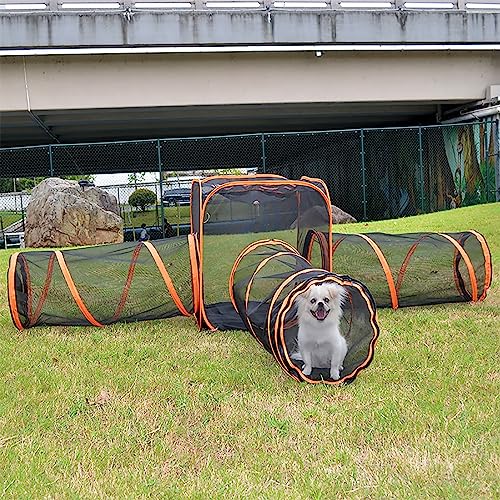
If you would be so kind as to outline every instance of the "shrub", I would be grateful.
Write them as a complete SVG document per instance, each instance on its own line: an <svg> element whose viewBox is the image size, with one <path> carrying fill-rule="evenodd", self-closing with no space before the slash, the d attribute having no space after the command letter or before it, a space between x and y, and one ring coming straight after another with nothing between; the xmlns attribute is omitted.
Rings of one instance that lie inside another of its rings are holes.
<svg viewBox="0 0 500 500"><path fill-rule="evenodd" d="M128 202L132 207L139 208L144 212L148 206L156 204L157 200L156 195L153 191L149 190L150 189L139 188L132 193L129 198Z"/></svg>

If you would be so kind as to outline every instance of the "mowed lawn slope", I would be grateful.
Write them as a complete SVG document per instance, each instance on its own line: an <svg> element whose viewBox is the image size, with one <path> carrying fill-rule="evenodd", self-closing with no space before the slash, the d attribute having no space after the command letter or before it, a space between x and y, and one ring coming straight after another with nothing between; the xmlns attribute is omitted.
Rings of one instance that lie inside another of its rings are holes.
<svg viewBox="0 0 500 500"><path fill-rule="evenodd" d="M330 387L299 384L286 376L268 354L246 332L199 332L189 318L92 328L35 328L19 334L12 326L7 306L5 279L0 287L0 496L15 498L167 497L214 498L307 498L432 497L491 498L500 496L499 467L499 406L500 260L500 203L404 219L339 227L341 231L379 231L394 232L479 230L486 236L493 254L494 284L484 304L461 304L379 311L381 334L372 365L350 386ZM4 277L10 252L0 251L0 265Z"/></svg>

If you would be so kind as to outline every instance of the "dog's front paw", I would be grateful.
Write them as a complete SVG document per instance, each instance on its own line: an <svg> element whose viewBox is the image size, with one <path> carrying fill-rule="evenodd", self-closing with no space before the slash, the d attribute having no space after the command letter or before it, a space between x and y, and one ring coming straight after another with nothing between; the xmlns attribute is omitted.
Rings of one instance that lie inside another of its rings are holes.
<svg viewBox="0 0 500 500"><path fill-rule="evenodd" d="M305 365L302 370L302 373L307 376L309 376L310 375L312 371L312 367L310 366Z"/></svg>
<svg viewBox="0 0 500 500"><path fill-rule="evenodd" d="M339 369L331 369L330 372L330 378L334 380L338 380L340 378L340 374Z"/></svg>

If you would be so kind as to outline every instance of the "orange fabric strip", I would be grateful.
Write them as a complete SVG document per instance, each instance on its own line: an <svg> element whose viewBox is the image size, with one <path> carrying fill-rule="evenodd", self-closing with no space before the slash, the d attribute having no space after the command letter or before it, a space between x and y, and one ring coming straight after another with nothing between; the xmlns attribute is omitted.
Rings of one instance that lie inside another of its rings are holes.
<svg viewBox="0 0 500 500"><path fill-rule="evenodd" d="M39 318L43 308L45 302L48 295L49 289L51 282L53 273L55 258L56 258L54 253L52 253L49 259L47 269L47 274L38 303L34 313L32 317L30 317L28 327L35 325Z"/></svg>
<svg viewBox="0 0 500 500"><path fill-rule="evenodd" d="M484 300L491 285L492 279L492 264L490 251L487 243L484 237L479 233L473 230L469 231L476 236L481 245L483 251L485 262L485 277L484 288L483 292L479 298L479 302L480 301Z"/></svg>
<svg viewBox="0 0 500 500"><path fill-rule="evenodd" d="M32 307L33 297L29 267L26 259L23 253L19 253L18 257L23 263L26 276L27 300L27 315L30 323L32 316L32 311L33 311Z"/></svg>
<svg viewBox="0 0 500 500"><path fill-rule="evenodd" d="M174 302L178 308L181 313L185 316L191 316L184 306L177 292L160 256L158 252L151 242L147 241L142 242L148 249L160 272L170 294Z"/></svg>
<svg viewBox="0 0 500 500"><path fill-rule="evenodd" d="M195 318L199 311L199 272L196 251L195 235L189 233L188 238L188 244L190 257L192 280L193 306L194 311Z"/></svg>
<svg viewBox="0 0 500 500"><path fill-rule="evenodd" d="M468 255L465 251L463 247L453 238L447 234L443 233L437 233L452 243L456 249L460 254L464 260L465 263L468 270L472 291L472 302L476 302L478 299L478 293L477 282L475 273L474 268Z"/></svg>
<svg viewBox="0 0 500 500"><path fill-rule="evenodd" d="M143 246L140 242L135 248L132 255L131 263L130 263L126 281L117 307L111 321L114 322L118 320L122 313L126 303L130 289L135 270L136 263L139 257L140 252Z"/></svg>
<svg viewBox="0 0 500 500"><path fill-rule="evenodd" d="M317 231L313 230L312 234L306 254L306 258L309 262L311 261L314 244L315 241L318 240Z"/></svg>
<svg viewBox="0 0 500 500"><path fill-rule="evenodd" d="M11 255L9 263L8 276L8 291L9 307L14 324L21 332L24 328L20 319L17 307L16 293L15 286L15 274L18 255L19 257L19 252L18 252Z"/></svg>
<svg viewBox="0 0 500 500"><path fill-rule="evenodd" d="M105 326L98 321L97 321L90 312L85 305L78 291L67 266L63 255L61 251L56 250L54 252L58 261L61 270L65 280L67 284L71 294L77 305L84 316L92 325L99 327Z"/></svg>
<svg viewBox="0 0 500 500"><path fill-rule="evenodd" d="M393 310L398 308L398 300L397 293L392 274L389 266L385 257L383 253L377 244L370 238L364 234L358 232L358 236L364 239L372 247L376 254L381 264L384 271L389 288L391 300Z"/></svg>
<svg viewBox="0 0 500 500"><path fill-rule="evenodd" d="M322 260L322 268L331 272L332 260L332 245L331 241L327 240L323 232L320 232L318 241L320 245ZM330 233L329 233L331 238L331 231Z"/></svg>
<svg viewBox="0 0 500 500"><path fill-rule="evenodd" d="M396 290L398 294L402 285L405 274L409 263L420 242L424 239L430 235L426 234L421 236L418 240L414 242L407 253L399 271L396 284Z"/></svg>

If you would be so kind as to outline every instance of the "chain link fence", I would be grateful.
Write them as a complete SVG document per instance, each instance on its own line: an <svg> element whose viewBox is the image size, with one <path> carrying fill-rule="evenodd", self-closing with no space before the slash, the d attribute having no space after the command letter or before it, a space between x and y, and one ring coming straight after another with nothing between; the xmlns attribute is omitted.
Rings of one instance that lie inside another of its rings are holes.
<svg viewBox="0 0 500 500"><path fill-rule="evenodd" d="M87 175L118 173L157 172L159 183L147 187L155 192L158 202L153 223L162 229L165 219L176 218L178 227L187 223L187 219L178 206L175 213L166 210L162 201L164 192L170 189L167 174L191 171L205 172L212 169L227 172L249 169L263 173L275 173L294 179L306 176L322 178L328 186L333 203L359 220L374 220L406 216L500 200L499 121L484 121L475 123L421 127L343 130L319 132L267 133L230 136L165 139L66 145L54 145L0 149L0 180L10 178L42 178L52 176ZM16 193L0 196L0 228L10 228L12 220L22 222L29 195ZM134 226L128 199L135 187L131 185L108 188L118 199L126 225Z"/></svg>
<svg viewBox="0 0 500 500"><path fill-rule="evenodd" d="M29 194L22 192L12 192L10 193L0 193L0 248L18 247L23 245L23 238L25 227L25 210L29 201Z"/></svg>

